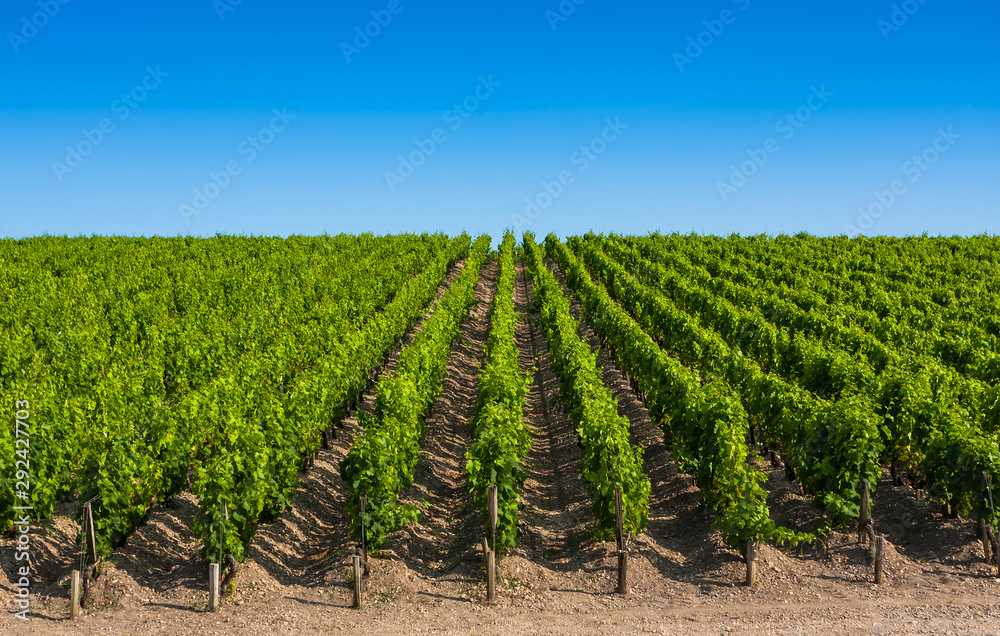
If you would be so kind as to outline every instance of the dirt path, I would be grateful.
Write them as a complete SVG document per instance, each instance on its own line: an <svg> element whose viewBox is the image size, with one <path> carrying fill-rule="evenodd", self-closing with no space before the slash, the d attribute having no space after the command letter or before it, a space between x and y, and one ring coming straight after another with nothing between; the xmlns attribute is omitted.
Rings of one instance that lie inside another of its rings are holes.
<svg viewBox="0 0 1000 636"><path fill-rule="evenodd" d="M547 343L539 328L537 314L532 305L533 298L532 283L523 264L518 267L515 289L515 307L519 314L516 335L522 373L535 369L533 381L528 394L524 416L532 436L532 447L524 462L528 474L520 501L520 544L506 566L518 563L517 558L557 571L575 570L581 557L581 547L588 541L593 521L589 499L580 473L581 455L575 429L558 402L559 382L550 365ZM543 572L534 578L544 580L551 577ZM525 579L530 571L525 565Z"/></svg>
<svg viewBox="0 0 1000 636"><path fill-rule="evenodd" d="M384 577L387 581L397 580L402 590L406 581L417 579L434 579L437 584L452 583L469 588L476 583L472 577L479 563L476 547L482 534L482 525L468 488L465 466L465 454L471 442L471 422L478 394L478 370L485 358L484 348L489 334L489 311L495 292L499 265L494 259L483 267L475 291L476 302L461 326L458 340L453 346L447 361L447 374L440 396L428 416L419 459L415 470L414 483L401 497L402 502L421 506L423 513L421 520L408 525L390 537L387 546L379 556L388 575Z"/></svg>

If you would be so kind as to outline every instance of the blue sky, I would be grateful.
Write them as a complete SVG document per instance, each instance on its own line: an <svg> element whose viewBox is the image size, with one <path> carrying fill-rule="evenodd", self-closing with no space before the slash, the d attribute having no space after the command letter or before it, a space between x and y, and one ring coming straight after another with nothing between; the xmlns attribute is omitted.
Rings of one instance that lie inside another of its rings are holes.
<svg viewBox="0 0 1000 636"><path fill-rule="evenodd" d="M147 1L7 0L0 11L0 131L0 236L123 234L133 235L292 234L407 231L486 232L498 237L505 227L544 233L691 231L707 233L968 234L1000 232L996 181L1000 164L1000 4L962 0L807 2L744 0L663 3L590 0L447 2L384 0L343 3L206 0Z"/></svg>

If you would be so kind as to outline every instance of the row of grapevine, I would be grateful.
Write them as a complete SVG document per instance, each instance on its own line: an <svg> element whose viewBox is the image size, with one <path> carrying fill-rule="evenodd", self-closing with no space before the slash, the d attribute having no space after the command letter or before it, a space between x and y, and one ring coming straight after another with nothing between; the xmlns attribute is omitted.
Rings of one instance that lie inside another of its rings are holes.
<svg viewBox="0 0 1000 636"><path fill-rule="evenodd" d="M298 471L304 467L301 458L317 451L321 432L346 413L378 367L425 310L451 264L469 249L469 237L462 235L443 251L417 276L406 281L387 306L338 335L328 352L292 377L286 379L288 361L293 361L295 352L284 348L285 363L279 358L268 364L249 359L238 375L217 380L218 394L206 394L207 400L190 406L194 409L212 409L205 428L195 433L199 441L194 459L194 488L203 514L194 527L196 534L203 542L207 559L214 559L229 554L242 561L262 515L273 516L287 506L298 483Z"/></svg>
<svg viewBox="0 0 1000 636"><path fill-rule="evenodd" d="M901 351L875 340L893 362L881 369L867 391L855 387L855 393L882 423L881 430L885 450L881 460L908 466L924 481L930 494L950 502L955 512L976 513L987 519L996 515L990 491L982 492L981 485L983 473L995 474L998 465L997 444L1000 403L996 387L988 388L974 378L961 377L953 370L947 369L913 345ZM798 316L797 324L814 326L822 323L826 337L839 336L848 331L825 314L850 313L850 308L839 307L835 310L822 304L815 304L808 313L796 307L786 308L784 316ZM743 288L741 297L751 308L768 294ZM840 358L840 369L850 369L853 363L846 355ZM673 263L679 262L678 255L652 252ZM717 304L727 304L711 295L702 293L701 297ZM652 281L658 281L663 269L654 265ZM674 285L662 285L674 293L678 288ZM882 322L890 325L894 322L886 316ZM917 334L910 333L911 340L917 341Z"/></svg>
<svg viewBox="0 0 1000 636"><path fill-rule="evenodd" d="M440 299L432 313L413 340L401 353L394 373L379 380L373 413L361 413L361 423L365 431L356 438L348 454L341 463L341 474L350 491L348 509L352 522L352 531L359 536L363 529L369 545L377 548L383 543L387 534L417 517L417 509L398 503L398 495L412 483L424 430L424 418L440 393L445 376L448 356L461 325L474 301L475 287L490 250L490 238L482 235L473 244L462 273ZM368 499L365 516L361 517L359 501L364 494Z"/></svg>
<svg viewBox="0 0 1000 636"><path fill-rule="evenodd" d="M582 447L582 474L592 501L592 509L598 530L607 533L615 528L615 487L622 486L623 530L633 536L640 534L647 525L650 490L650 483L642 468L642 448L629 443L629 420L618 414L617 404L610 391L603 383L595 354L577 333L579 325L571 316L570 305L558 281L544 262L544 254L530 233L523 236L526 259L532 278L535 297L539 308L541 327L548 343L551 363L560 380L561 400L575 428Z"/></svg>
<svg viewBox="0 0 1000 636"><path fill-rule="evenodd" d="M545 244L566 278L568 285L579 297L586 316L598 335L608 344L618 366L626 371L644 395L652 419L662 427L681 469L696 477L704 499L718 514L715 525L726 544L745 555L748 540L770 540L797 543L812 537L776 525L771 518L766 502L767 492L759 485L766 477L748 462L746 439L748 431L747 416L738 397L724 379L714 373L702 378L660 347L608 294L606 289L592 281L589 273L567 247L550 234Z"/></svg>
<svg viewBox="0 0 1000 636"><path fill-rule="evenodd" d="M964 512L977 511L987 516L995 515L988 503L990 493L980 493L981 474L995 470L997 454L988 452L990 445L958 410L946 405L956 404L958 388L940 380L946 373L934 374L926 368L908 371L891 364L864 383L844 383L843 378L870 377L857 371L859 365L849 355L819 356L819 360L835 360L837 364L819 365L820 372L797 378L803 385L816 391L815 378L822 378L827 387L839 376L842 389L835 404L843 414L851 413L853 421L878 421L882 443L867 445L867 456L880 446L886 450L882 455L921 465L931 494L952 502L955 508ZM689 311L700 317L703 325L716 330L749 355L766 364L782 348L774 343L794 341L809 342L800 335L789 337L769 323L762 323L760 316L729 304L727 300L693 287L675 272L668 272L661 267L628 259L649 281L656 284ZM869 435L864 434L852 442L847 452L812 452L815 457L827 456L830 462L854 462L862 448L856 443ZM768 330L778 334L779 338L765 339L771 346L762 349L758 335ZM902 359L889 348L888 352L893 360ZM799 465L797 454L787 458ZM817 343L810 343L815 350L822 347ZM620 258L628 254L618 249ZM839 505L837 499L826 503ZM846 486L850 480L841 480Z"/></svg>
<svg viewBox="0 0 1000 636"><path fill-rule="evenodd" d="M905 348L915 345L924 350L942 352L963 374L976 375L987 370L982 365L991 361L996 370L1000 315L994 299L1000 288L997 282L996 240L985 236L966 239L930 239L922 236L903 239L878 238L849 241L838 239L819 241L807 236L768 242L748 240L727 240L724 261L716 248L706 255L686 250L716 276L741 280L775 291L805 309L818 305L847 306L851 310L840 315L849 323L886 339L895 346ZM694 241L683 241L689 247Z"/></svg>
<svg viewBox="0 0 1000 636"><path fill-rule="evenodd" d="M879 457L881 446L876 420L863 403L851 398L830 402L763 370L758 364L727 344L716 332L705 328L660 293L642 284L620 265L609 258L592 243L571 238L571 244L584 258L593 274L601 280L611 294L647 332L656 336L664 348L706 374L719 374L738 392L747 411L772 445L781 449L783 458L795 467L798 479L808 491L815 494L837 519L844 520L858 517L860 501L860 481L863 477L874 484L880 472Z"/></svg>
<svg viewBox="0 0 1000 636"><path fill-rule="evenodd" d="M280 402L292 378L355 321L379 310L446 242L443 237L392 237L385 239L364 236L308 240L219 240L211 242L186 239L102 239L93 241L46 239L4 243L4 258L22 265L25 280L16 281L5 267L5 292L20 302L2 315L23 366L3 369L5 400L30 397L33 407L31 502L37 517L48 516L57 500L69 496L92 502L100 552L106 553L135 528L153 502L184 489L189 467L205 459L209 433L257 444L249 455L231 449L207 461L259 466L254 478L271 482L270 508L280 510L297 481L296 429L272 424L284 415ZM279 377L250 376L242 359L274 370ZM265 396L268 410L248 411L250 394ZM367 293L358 295L353 277L356 267L368 281ZM227 486L224 480L214 488L260 489L255 481ZM230 517L239 523L247 512L233 504ZM272 431L270 445L260 444L262 430Z"/></svg>
<svg viewBox="0 0 1000 636"><path fill-rule="evenodd" d="M499 275L496 292L490 314L490 331L486 348L486 363L480 373L478 398L472 422L473 440L466 454L469 486L484 521L488 526L487 488L492 485L497 486L497 523L494 550L499 554L517 545L518 507L520 492L527 474L522 463L531 446L531 436L523 419L523 413L532 377L530 371L523 377L520 372L515 333L517 319L513 299L517 271L514 234L507 231L499 248Z"/></svg>

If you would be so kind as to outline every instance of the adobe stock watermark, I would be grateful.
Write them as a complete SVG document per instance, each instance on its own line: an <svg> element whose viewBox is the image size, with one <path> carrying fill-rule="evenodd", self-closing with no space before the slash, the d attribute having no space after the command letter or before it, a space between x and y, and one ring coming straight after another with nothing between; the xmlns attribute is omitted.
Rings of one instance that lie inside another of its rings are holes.
<svg viewBox="0 0 1000 636"><path fill-rule="evenodd" d="M710 20L703 20L702 25L706 28L694 36L690 36L686 39L687 45L683 53L675 51L672 57L679 73L683 73L685 66L691 64L724 33L726 27L733 24L736 20L738 14L729 8L725 8L719 13L718 17ZM730 0L733 4L737 5L740 12L745 11L751 5L751 0Z"/></svg>
<svg viewBox="0 0 1000 636"><path fill-rule="evenodd" d="M866 206L858 206L856 224L844 223L844 230L852 239L872 227L907 191L907 186L903 179L896 179L891 182L886 190L877 190L873 192L873 200ZM902 174L908 178L909 183L916 183L954 144L961 136L953 131L950 125L947 130L938 127L934 141L921 152L910 157L901 167Z"/></svg>
<svg viewBox="0 0 1000 636"><path fill-rule="evenodd" d="M57 180L62 183L66 176L82 165L85 159L92 155L117 129L115 122L111 117L101 118L94 129L83 129L82 134L83 138L74 145L65 146L66 153L63 161L53 161L51 166ZM162 71L159 64L154 68L150 66L145 67L146 74L140 82L114 100L110 106L111 113L116 115L119 122L127 119L136 108L149 97L150 93L158 88L170 73Z"/></svg>
<svg viewBox="0 0 1000 636"><path fill-rule="evenodd" d="M399 162L396 171L385 171L384 177L390 191L395 192L396 188L415 174L417 168L425 163L449 138L444 126L433 129L427 138L414 140L415 149L406 156L401 155L397 157ZM490 98L502 83L494 80L492 74L487 77L479 76L479 83L470 94L443 113L442 118L448 129L455 132Z"/></svg>
<svg viewBox="0 0 1000 636"><path fill-rule="evenodd" d="M565 22L576 12L578 6L582 5L587 0L562 0L555 10L550 9L545 11L544 15L548 22L552 31L555 31L560 23Z"/></svg>
<svg viewBox="0 0 1000 636"><path fill-rule="evenodd" d="M180 213L186 223L190 223L190 219L204 211L232 182L233 178L242 173L244 164L237 159L232 159L226 163L221 170L208 172L208 181L200 188L194 188L190 204L182 202L179 206ZM288 112L287 108L280 110L275 108L269 123L255 134L248 137L237 146L236 151L246 164L254 162L261 152L274 141L277 134L285 130L296 116Z"/></svg>
<svg viewBox="0 0 1000 636"><path fill-rule="evenodd" d="M716 188L724 202L746 184L750 178L758 172L768 160L771 155L776 153L782 148L776 137L767 137L758 148L746 149L748 159L737 165L730 165L731 171L728 181L716 181ZM821 109L835 93L828 91L822 83L818 88L814 86L810 87L811 93L803 105L788 113L776 122L774 128L786 141L793 138L806 122L810 120L815 112Z"/></svg>
<svg viewBox="0 0 1000 636"><path fill-rule="evenodd" d="M394 17L402 13L405 7L401 0L390 0L384 9L374 10L369 13L373 18L362 26L356 26L354 30L354 37L351 43L344 41L340 43L341 50L348 64L352 61L352 57L357 55L371 44L372 40L380 35L384 28L388 27Z"/></svg>
<svg viewBox="0 0 1000 636"><path fill-rule="evenodd" d="M30 505L30 401L24 400L15 402L15 426L14 430L15 442L14 462L15 466L15 496L18 500L13 508L15 512L14 529L16 535L14 560L15 570L11 580L14 584L15 596L14 602L19 610L13 614L24 621L29 621L31 579L30 536L31 529L29 512L34 508Z"/></svg>
<svg viewBox="0 0 1000 636"><path fill-rule="evenodd" d="M220 21L224 21L227 13L231 13L236 10L236 8L242 4L243 0L213 0L212 4Z"/></svg>
<svg viewBox="0 0 1000 636"><path fill-rule="evenodd" d="M892 11L888 20L884 19L879 19L876 24L883 37L884 41L888 41L890 34L900 30L900 28L908 22L909 18L918 12L922 5L926 4L928 0L904 0L903 2L892 5Z"/></svg>
<svg viewBox="0 0 1000 636"><path fill-rule="evenodd" d="M39 0L37 4L41 9L30 16L22 16L20 32L8 31L8 39L15 54L19 53L22 47L39 34L40 30L46 27L52 19L60 13L62 7L68 4L72 0Z"/></svg>
<svg viewBox="0 0 1000 636"><path fill-rule="evenodd" d="M554 203L576 179L573 170L565 169L559 172L553 181L541 181L541 189L533 196L524 198L525 206L523 214L512 214L511 219L515 233L520 234L541 216L542 212ZM592 139L589 143L582 145L569 156L569 162L578 175L584 173L621 135L628 125L620 122L620 116L614 119L606 118L604 123L606 124L600 135Z"/></svg>

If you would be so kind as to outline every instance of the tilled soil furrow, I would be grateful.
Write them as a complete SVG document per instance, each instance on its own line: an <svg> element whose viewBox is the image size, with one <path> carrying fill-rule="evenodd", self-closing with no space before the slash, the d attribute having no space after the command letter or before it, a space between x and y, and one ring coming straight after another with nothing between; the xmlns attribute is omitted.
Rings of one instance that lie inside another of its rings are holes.
<svg viewBox="0 0 1000 636"><path fill-rule="evenodd" d="M521 495L521 545L518 550L527 558L554 569L572 568L571 562L578 556L579 547L586 541L593 519L589 506L589 499L581 475L581 455L574 427L557 402L559 382L550 365L547 344L537 324L537 316L532 307L532 284L522 263L518 269L518 282L515 288L515 304L523 319L517 324L517 338L523 372L536 369L527 399L525 418L533 438L532 448L524 462L528 476Z"/></svg>
<svg viewBox="0 0 1000 636"><path fill-rule="evenodd" d="M447 375L440 395L427 418L413 485L400 498L401 502L421 506L422 517L393 535L383 553L387 558L398 557L409 570L421 576L463 579L472 570L464 565L467 561L478 562L475 549L483 535L481 520L470 495L465 467L465 454L472 441L471 422L478 394L478 371L485 358L485 347L490 329L489 312L496 289L499 264L491 259L483 268L475 290L476 301L460 328L459 338L451 349L447 363Z"/></svg>

